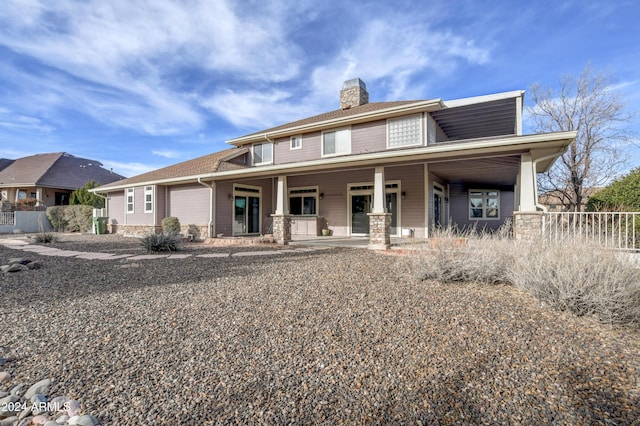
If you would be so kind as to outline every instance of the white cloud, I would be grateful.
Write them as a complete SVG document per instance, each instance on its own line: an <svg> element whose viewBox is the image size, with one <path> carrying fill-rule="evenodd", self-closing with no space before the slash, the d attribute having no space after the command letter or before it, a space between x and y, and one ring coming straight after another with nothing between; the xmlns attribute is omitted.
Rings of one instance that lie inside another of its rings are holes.
<svg viewBox="0 0 640 426"><path fill-rule="evenodd" d="M171 159L174 159L181 158L181 154L179 152L168 150L152 150L152 154L155 155Z"/></svg>
<svg viewBox="0 0 640 426"><path fill-rule="evenodd" d="M106 169L112 169L114 173L117 173L126 177L129 177L148 172L165 166L163 165L155 165L145 164L138 162L120 162L108 160L100 160L100 161Z"/></svg>

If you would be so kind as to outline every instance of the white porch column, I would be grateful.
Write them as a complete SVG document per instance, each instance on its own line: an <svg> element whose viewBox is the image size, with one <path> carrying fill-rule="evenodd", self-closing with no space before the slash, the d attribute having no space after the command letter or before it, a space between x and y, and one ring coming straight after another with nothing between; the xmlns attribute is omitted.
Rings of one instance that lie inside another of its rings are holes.
<svg viewBox="0 0 640 426"><path fill-rule="evenodd" d="M276 212L275 210L276 215L289 215L287 180L287 176L278 176L277 187Z"/></svg>
<svg viewBox="0 0 640 426"><path fill-rule="evenodd" d="M374 201L372 211L375 214L386 213L385 202L386 198L385 193L384 167L375 167L374 182Z"/></svg>
<svg viewBox="0 0 640 426"><path fill-rule="evenodd" d="M518 187L518 192L520 205L518 210L522 212L535 212L536 210L537 199L536 188L536 178L531 153L522 153L521 157L519 178Z"/></svg>

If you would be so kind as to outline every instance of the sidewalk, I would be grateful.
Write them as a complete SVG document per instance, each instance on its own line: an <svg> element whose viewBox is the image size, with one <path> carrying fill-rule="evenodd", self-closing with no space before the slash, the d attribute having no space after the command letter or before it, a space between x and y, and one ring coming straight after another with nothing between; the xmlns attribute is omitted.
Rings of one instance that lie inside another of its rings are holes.
<svg viewBox="0 0 640 426"><path fill-rule="evenodd" d="M275 250L270 249L249 251L220 253L187 254L172 252L174 253L164 253L136 255L137 254L121 254L65 250L47 246L33 244L23 239L1 239L0 244L8 248L31 252L46 256L72 257L89 260L110 260L125 259L129 260L170 259L183 259L192 257L205 258L223 258L274 255L279 255L289 253L293 253L312 252L324 250L331 248L326 246L310 247L298 247L289 249Z"/></svg>

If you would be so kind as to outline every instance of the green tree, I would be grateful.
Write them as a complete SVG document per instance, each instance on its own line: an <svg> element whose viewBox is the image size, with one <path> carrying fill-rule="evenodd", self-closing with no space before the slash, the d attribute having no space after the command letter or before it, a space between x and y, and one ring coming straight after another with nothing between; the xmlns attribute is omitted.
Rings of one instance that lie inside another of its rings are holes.
<svg viewBox="0 0 640 426"><path fill-rule="evenodd" d="M621 149L631 138L625 125L630 119L630 115L625 112L625 105L618 91L613 89L612 78L609 73L595 72L588 64L578 77L570 75L561 79L559 89L555 90L536 84L531 89L534 106L528 109L534 125L534 130L540 133L566 131L577 131L577 136L575 141L547 173L538 175L538 186L541 193L550 192L558 195L570 211L580 211L588 188L603 186L608 182L611 176L617 176L624 161Z"/></svg>
<svg viewBox="0 0 640 426"><path fill-rule="evenodd" d="M95 208L104 208L104 199L88 190L96 188L100 185L93 180L88 181L83 188L73 191L70 197L70 205L87 205L91 206Z"/></svg>
<svg viewBox="0 0 640 426"><path fill-rule="evenodd" d="M586 208L589 211L605 211L609 210L628 211L640 211L640 168L636 168L624 176L614 181L604 189L594 194L589 198Z"/></svg>

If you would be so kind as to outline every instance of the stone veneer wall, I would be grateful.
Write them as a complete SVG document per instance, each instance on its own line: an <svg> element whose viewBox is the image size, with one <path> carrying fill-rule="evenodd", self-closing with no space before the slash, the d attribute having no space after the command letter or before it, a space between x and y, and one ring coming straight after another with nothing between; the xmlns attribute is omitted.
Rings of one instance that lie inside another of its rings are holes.
<svg viewBox="0 0 640 426"><path fill-rule="evenodd" d="M543 224L544 212L513 212L513 234L515 239L529 241L539 238L542 234L543 230Z"/></svg>
<svg viewBox="0 0 640 426"><path fill-rule="evenodd" d="M368 213L370 225L369 234L369 244L368 248L375 250L387 250L390 246L390 233L391 213L385 213L379 214L375 213Z"/></svg>
<svg viewBox="0 0 640 426"><path fill-rule="evenodd" d="M282 244L287 244L291 239L291 216L287 215L272 215L273 221L273 237L277 243Z"/></svg>
<svg viewBox="0 0 640 426"><path fill-rule="evenodd" d="M367 91L362 88L358 86L353 86L341 90L340 95L340 108L343 109L363 105L368 103L369 95Z"/></svg>

